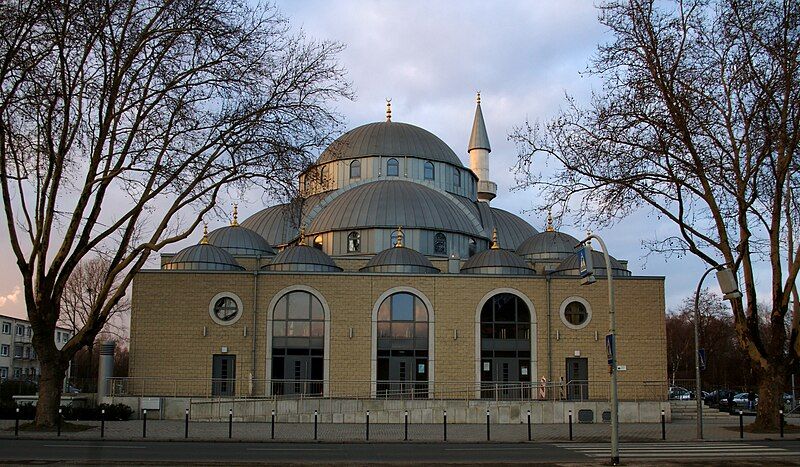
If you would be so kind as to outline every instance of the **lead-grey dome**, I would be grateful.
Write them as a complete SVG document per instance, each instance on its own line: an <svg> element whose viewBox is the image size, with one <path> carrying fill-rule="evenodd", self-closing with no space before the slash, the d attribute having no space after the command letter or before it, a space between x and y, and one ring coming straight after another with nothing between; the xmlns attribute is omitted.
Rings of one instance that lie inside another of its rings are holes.
<svg viewBox="0 0 800 467"><path fill-rule="evenodd" d="M349 189L331 201L313 220L308 231L313 234L323 232L364 228L395 228L399 226L406 228L456 232L474 236L481 236L464 211L456 204L439 192L418 183L398 180L382 180L368 183Z"/></svg>
<svg viewBox="0 0 800 467"><path fill-rule="evenodd" d="M404 123L387 121L372 123L360 126L347 132L335 140L321 155L317 160L317 164L369 156L411 156L429 160L445 162L463 168L462 162L449 146L431 132L416 126Z"/></svg>
<svg viewBox="0 0 800 467"><path fill-rule="evenodd" d="M553 271L560 275L579 275L580 269L578 254L573 254L566 259ZM592 250L592 260L594 268L594 272L595 276L606 277L606 267L604 254L596 250ZM631 276L630 272L625 266L612 256L609 256L611 267L612 277L624 277Z"/></svg>
<svg viewBox="0 0 800 467"><path fill-rule="evenodd" d="M297 238L300 225L301 212L299 203L285 203L266 208L254 214L242 222L241 226L249 229L257 233L271 245L284 245Z"/></svg>
<svg viewBox="0 0 800 467"><path fill-rule="evenodd" d="M567 258L575 253L575 248L580 241L567 234L551 230L542 232L532 236L524 241L516 250L517 254L531 260L562 260Z"/></svg>
<svg viewBox="0 0 800 467"><path fill-rule="evenodd" d="M461 268L461 272L467 274L501 274L530 275L536 272L527 264L525 260L510 251L497 248L493 248L481 252L468 259Z"/></svg>
<svg viewBox="0 0 800 467"><path fill-rule="evenodd" d="M535 235L539 232L526 221L518 216L502 209L492 207L491 209L494 225L498 233L498 239L502 248L514 251L527 239Z"/></svg>
<svg viewBox="0 0 800 467"><path fill-rule="evenodd" d="M343 270L335 264L332 258L320 250L304 244L301 244L288 247L274 257L273 261L269 264L261 268L273 271L321 272L339 272Z"/></svg>
<svg viewBox="0 0 800 467"><path fill-rule="evenodd" d="M162 267L162 269L169 270L194 270L233 271L244 270L244 268L238 264L232 255L223 249L210 244L203 243L187 247L177 253L166 263Z"/></svg>
<svg viewBox="0 0 800 467"><path fill-rule="evenodd" d="M367 264L359 270L363 272L404 273L428 274L435 273L440 273L439 269L434 266L427 257L415 250L401 246L386 249L371 258Z"/></svg>
<svg viewBox="0 0 800 467"><path fill-rule="evenodd" d="M240 225L232 225L217 229L209 233L208 239L209 243L225 250L233 255L268 256L272 256L276 253L266 240L254 231Z"/></svg>

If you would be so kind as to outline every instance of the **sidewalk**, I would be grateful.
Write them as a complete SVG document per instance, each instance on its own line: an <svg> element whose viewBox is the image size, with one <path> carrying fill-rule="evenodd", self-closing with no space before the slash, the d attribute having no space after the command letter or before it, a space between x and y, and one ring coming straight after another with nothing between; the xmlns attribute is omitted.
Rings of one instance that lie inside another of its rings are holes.
<svg viewBox="0 0 800 467"><path fill-rule="evenodd" d="M320 424L318 426L318 442L364 442L366 437L366 424ZM147 420L147 440L152 441L184 440L184 421L173 421ZM649 442L661 440L661 424L620 424L620 442ZM313 423L281 423L279 418L275 425L275 441L292 441L305 442L314 441ZM228 423L212 422L189 422L189 440L228 441ZM232 441L271 441L271 423L233 422ZM133 440L142 439L142 420L105 422L105 440ZM486 424L447 424L447 440L454 442L486 442ZM704 424L704 438L710 441L739 440L738 417L731 417L731 421L709 422ZM577 442L604 442L610 440L610 424L573 424L573 440ZM80 432L65 432L58 438L55 432L47 433L20 431L19 438L75 439L100 439L100 422L72 422L94 426L88 430ZM527 424L513 425L490 425L491 442L527 442ZM533 424L532 429L532 441L569 441L569 426L565 424ZM408 431L409 442L438 442L443 440L443 424L409 424ZM370 441L391 442L402 442L404 438L404 424L380 424L370 423ZM695 421L680 421L666 424L666 440L670 442L681 441L695 441ZM14 420L0 420L0 438L14 438ZM753 434L745 432L745 440L779 439L779 434ZM785 440L800 440L800 433L786 433ZM745 417L745 424L752 422L752 417Z"/></svg>

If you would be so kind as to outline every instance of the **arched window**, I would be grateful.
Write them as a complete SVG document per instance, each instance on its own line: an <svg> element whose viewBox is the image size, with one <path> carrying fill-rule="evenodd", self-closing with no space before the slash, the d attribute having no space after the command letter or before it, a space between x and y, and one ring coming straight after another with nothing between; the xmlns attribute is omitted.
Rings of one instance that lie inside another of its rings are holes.
<svg viewBox="0 0 800 467"><path fill-rule="evenodd" d="M434 166L430 161L426 161L424 165L424 179L427 180L434 180L435 178Z"/></svg>
<svg viewBox="0 0 800 467"><path fill-rule="evenodd" d="M518 384L531 381L531 314L524 300L512 293L500 293L487 300L481 310L481 366L482 398L503 398L524 399L530 397L529 387Z"/></svg>
<svg viewBox="0 0 800 467"><path fill-rule="evenodd" d="M359 232L353 231L348 234L347 251L351 253L360 251L360 236Z"/></svg>
<svg viewBox="0 0 800 467"><path fill-rule="evenodd" d="M445 234L439 232L434 235L434 254L439 255L447 255L447 240Z"/></svg>
<svg viewBox="0 0 800 467"><path fill-rule="evenodd" d="M359 160L355 160L350 163L350 175L349 175L351 179L357 179L361 177L361 164Z"/></svg>
<svg viewBox="0 0 800 467"><path fill-rule="evenodd" d="M387 162L387 176L399 176L399 163L397 159L395 158L390 158Z"/></svg>
<svg viewBox="0 0 800 467"><path fill-rule="evenodd" d="M314 248L321 250L323 249L323 239L322 235L316 235L314 239L313 244Z"/></svg>
<svg viewBox="0 0 800 467"><path fill-rule="evenodd" d="M282 296L278 301L273 311L272 332L272 395L295 394L310 394L319 395L323 393L325 320L323 306L317 297L307 291L293 291Z"/></svg>
<svg viewBox="0 0 800 467"><path fill-rule="evenodd" d="M470 257L474 256L477 250L477 244L475 239L474 238L470 238L468 242L468 256Z"/></svg>
<svg viewBox="0 0 800 467"><path fill-rule="evenodd" d="M426 397L428 376L428 346L429 314L426 306L420 298L410 293L402 292L390 295L382 302L377 312L377 395L384 397Z"/></svg>
<svg viewBox="0 0 800 467"><path fill-rule="evenodd" d="M460 171L456 168L453 168L453 174L454 186L457 187L461 187L461 175Z"/></svg>

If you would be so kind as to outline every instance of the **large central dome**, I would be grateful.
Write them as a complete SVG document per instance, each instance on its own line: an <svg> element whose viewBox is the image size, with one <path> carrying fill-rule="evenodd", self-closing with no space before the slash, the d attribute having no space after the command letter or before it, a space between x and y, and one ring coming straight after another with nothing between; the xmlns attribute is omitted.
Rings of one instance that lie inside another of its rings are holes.
<svg viewBox="0 0 800 467"><path fill-rule="evenodd" d="M410 124L388 121L367 124L348 131L332 143L319 157L317 164L369 156L409 156L448 163L463 168L462 162L449 146L431 132Z"/></svg>

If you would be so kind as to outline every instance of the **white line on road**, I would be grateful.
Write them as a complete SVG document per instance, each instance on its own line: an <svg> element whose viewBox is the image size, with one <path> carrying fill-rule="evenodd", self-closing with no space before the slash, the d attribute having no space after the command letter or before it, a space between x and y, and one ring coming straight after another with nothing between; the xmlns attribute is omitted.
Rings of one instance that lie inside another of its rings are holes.
<svg viewBox="0 0 800 467"><path fill-rule="evenodd" d="M543 448L535 447L485 447L481 448L445 448L444 451L510 451L533 450L540 450Z"/></svg>
<svg viewBox="0 0 800 467"><path fill-rule="evenodd" d="M55 444L51 445L44 445L44 447L61 448L102 448L125 449L145 449L145 446L137 446L115 445L88 445L82 444L78 445L66 444Z"/></svg>
<svg viewBox="0 0 800 467"><path fill-rule="evenodd" d="M312 448L305 447L301 448L246 448L247 451L285 451L296 452L301 451L305 452L314 451L336 451L336 449L328 448Z"/></svg>

